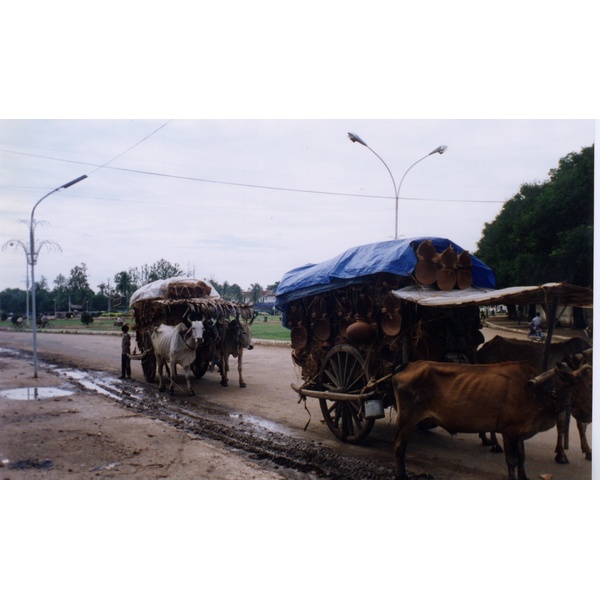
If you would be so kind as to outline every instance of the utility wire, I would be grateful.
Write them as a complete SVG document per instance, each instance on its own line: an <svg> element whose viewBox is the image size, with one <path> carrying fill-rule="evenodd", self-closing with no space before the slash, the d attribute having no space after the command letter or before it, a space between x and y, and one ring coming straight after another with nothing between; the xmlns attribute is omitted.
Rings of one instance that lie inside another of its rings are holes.
<svg viewBox="0 0 600 600"><path fill-rule="evenodd" d="M160 177L223 185L235 186L289 192L351 197L370 199L394 199L389 196L385 196L314 190L261 185L199 178L188 176L184 176L148 171L117 167L106 166L142 142L169 123L167 122L160 127L148 136L121 154L95 169L92 173L96 172L101 168L105 168L127 172ZM491 204L503 204L505 200L479 200L445 199L421 198L401 197L402 200L436 202L490 203ZM0 149L0 152L15 154L58 161L90 166L97 166L92 163L51 157L40 155L2 149Z"/></svg>
<svg viewBox="0 0 600 600"><path fill-rule="evenodd" d="M95 170L90 173L90 175L105 167L116 160L124 155L136 147L156 133L167 125L172 120L169 120L145 137L129 148L112 159L108 161L102 165L97 167Z"/></svg>

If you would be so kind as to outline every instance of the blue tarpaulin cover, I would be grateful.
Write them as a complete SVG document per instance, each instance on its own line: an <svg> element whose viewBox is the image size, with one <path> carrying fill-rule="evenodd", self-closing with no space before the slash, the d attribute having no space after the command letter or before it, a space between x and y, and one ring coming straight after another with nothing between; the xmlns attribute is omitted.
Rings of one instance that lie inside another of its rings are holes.
<svg viewBox="0 0 600 600"><path fill-rule="evenodd" d="M422 237L424 238L406 238L364 245L351 248L336 257L318 264L308 264L285 273L277 289L276 306L283 311L289 302L303 297L326 292L368 280L370 276L381 273L389 273L401 276L411 277L417 263L416 250L423 241L430 240L439 254L451 245L458 254L464 249L448 239L442 238ZM484 288L496 288L496 281L493 271L473 255L472 264L473 286Z"/></svg>

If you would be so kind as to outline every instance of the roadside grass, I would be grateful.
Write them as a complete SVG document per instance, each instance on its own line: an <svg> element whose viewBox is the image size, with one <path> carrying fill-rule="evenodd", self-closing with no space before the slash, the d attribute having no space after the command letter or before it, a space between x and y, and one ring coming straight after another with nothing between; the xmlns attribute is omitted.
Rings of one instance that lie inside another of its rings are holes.
<svg viewBox="0 0 600 600"><path fill-rule="evenodd" d="M120 325L116 326L114 318L106 317L96 317L92 323L88 325L84 325L79 318L65 319L53 319L49 321L49 325L45 328L38 327L38 331L44 330L48 331L59 330L74 330L96 332L113 332L120 335ZM280 316L268 316L266 323L263 316L258 315L251 327L253 339L260 339L278 341L290 341L290 331L282 326ZM126 319L125 321L131 328L134 323L133 319Z"/></svg>
<svg viewBox="0 0 600 600"><path fill-rule="evenodd" d="M290 341L290 330L286 329L281 323L281 318L278 316L271 316L267 317L267 322L264 322L264 317L258 316L255 320L251 327L252 331L252 337L255 339L259 339L279 341Z"/></svg>

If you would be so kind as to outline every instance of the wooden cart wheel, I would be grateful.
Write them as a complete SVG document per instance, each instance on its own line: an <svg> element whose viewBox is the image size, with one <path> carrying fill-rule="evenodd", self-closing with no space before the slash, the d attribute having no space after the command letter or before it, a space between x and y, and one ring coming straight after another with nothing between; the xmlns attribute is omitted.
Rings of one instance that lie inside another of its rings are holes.
<svg viewBox="0 0 600 600"><path fill-rule="evenodd" d="M140 350L150 350L141 360L142 368L145 378L148 383L154 383L156 372L156 360L149 332L146 332L144 338L144 347Z"/></svg>
<svg viewBox="0 0 600 600"><path fill-rule="evenodd" d="M191 365L192 372L196 378L201 378L206 372L208 368L209 364L209 360L205 353L201 352L197 350L196 359Z"/></svg>
<svg viewBox="0 0 600 600"><path fill-rule="evenodd" d="M369 380L364 359L358 350L354 346L347 344L342 344L334 347L329 351L324 360L320 375L320 384L323 390L327 391L350 394L359 394ZM353 400L334 401L326 399L319 399L321 409L325 422L333 434L341 440L350 443L357 443L365 439L373 428L375 419L364 417L364 400Z"/></svg>

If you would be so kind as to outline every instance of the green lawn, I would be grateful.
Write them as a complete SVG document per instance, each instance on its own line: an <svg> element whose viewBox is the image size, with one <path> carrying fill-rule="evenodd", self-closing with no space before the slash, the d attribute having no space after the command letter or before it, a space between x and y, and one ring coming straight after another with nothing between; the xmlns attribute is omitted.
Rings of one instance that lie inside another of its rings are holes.
<svg viewBox="0 0 600 600"><path fill-rule="evenodd" d="M97 317L91 324L87 326L82 323L80 318L64 319L57 319L49 321L48 331L57 330L79 330L100 331L120 333L120 327L114 325L115 319L106 317ZM280 341L290 341L290 331L282 326L280 317L270 316L267 317L267 322L264 322L264 316L258 315L251 327L253 338ZM133 320L125 320L131 326ZM11 324L7 320L6 325ZM42 330L39 326L37 330Z"/></svg>
<svg viewBox="0 0 600 600"><path fill-rule="evenodd" d="M290 341L290 331L282 326L280 317L269 316L266 324L264 321L264 317L258 315L251 327L253 338L258 339L286 341Z"/></svg>

